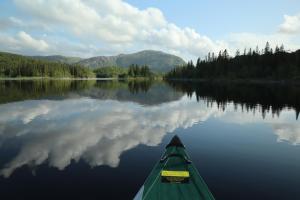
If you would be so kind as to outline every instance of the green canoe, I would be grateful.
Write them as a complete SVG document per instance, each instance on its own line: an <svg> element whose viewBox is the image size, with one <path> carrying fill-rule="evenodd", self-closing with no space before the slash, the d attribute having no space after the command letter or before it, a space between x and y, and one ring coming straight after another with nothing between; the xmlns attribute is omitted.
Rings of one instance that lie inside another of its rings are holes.
<svg viewBox="0 0 300 200"><path fill-rule="evenodd" d="M185 150L184 146L181 142L178 136L174 136L170 143L166 146L166 150L161 159L156 165L135 197L134 200L214 200L214 198L207 186L201 177L193 163L190 160Z"/></svg>

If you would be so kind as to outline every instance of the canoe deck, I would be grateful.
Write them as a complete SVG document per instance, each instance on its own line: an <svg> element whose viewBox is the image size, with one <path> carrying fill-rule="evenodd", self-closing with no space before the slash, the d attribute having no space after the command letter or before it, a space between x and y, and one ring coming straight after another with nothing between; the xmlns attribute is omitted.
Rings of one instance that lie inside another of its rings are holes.
<svg viewBox="0 0 300 200"><path fill-rule="evenodd" d="M155 166L142 187L134 199L135 200L140 200L138 199L147 200L191 200L195 199L200 200L215 200L204 181L201 177L193 163L190 160L185 150L185 148L178 137L174 136L170 143L167 145L166 150L161 159Z"/></svg>

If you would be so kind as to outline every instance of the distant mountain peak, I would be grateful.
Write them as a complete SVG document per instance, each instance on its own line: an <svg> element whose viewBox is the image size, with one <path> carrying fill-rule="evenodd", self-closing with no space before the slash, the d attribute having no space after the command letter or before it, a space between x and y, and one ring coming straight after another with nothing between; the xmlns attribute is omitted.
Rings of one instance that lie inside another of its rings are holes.
<svg viewBox="0 0 300 200"><path fill-rule="evenodd" d="M167 72L177 66L181 66L186 64L184 60L178 56L167 53L161 51L153 50L144 50L138 52L126 54L121 54L113 56L98 56L84 59L77 57L69 57L60 55L38 56L25 56L27 57L40 60L56 62L72 64L79 64L88 67L93 68L97 68L110 66L127 67L133 64L142 65L148 65L152 71L159 72Z"/></svg>
<svg viewBox="0 0 300 200"><path fill-rule="evenodd" d="M135 53L125 54L121 54L114 56L99 56L81 60L79 63L85 66L93 68L97 68L101 67L112 66L127 67L132 64L144 65L148 65L151 70L159 72L166 72L170 70L176 66L184 65L185 61L181 58L177 56L160 51L154 50L144 50Z"/></svg>
<svg viewBox="0 0 300 200"><path fill-rule="evenodd" d="M50 55L46 56L29 56L32 58L42 60L57 62L66 63L71 64L79 62L79 61L83 59L79 58L80 57L68 57L60 55Z"/></svg>

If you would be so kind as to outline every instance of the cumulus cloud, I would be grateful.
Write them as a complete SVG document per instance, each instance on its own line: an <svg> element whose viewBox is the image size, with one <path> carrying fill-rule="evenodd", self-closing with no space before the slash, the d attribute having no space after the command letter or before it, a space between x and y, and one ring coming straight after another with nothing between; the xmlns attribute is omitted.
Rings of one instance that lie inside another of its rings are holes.
<svg viewBox="0 0 300 200"><path fill-rule="evenodd" d="M299 14L292 16L288 15L284 15L284 21L279 27L279 31L283 33L292 34L299 34L300 32L300 14Z"/></svg>
<svg viewBox="0 0 300 200"><path fill-rule="evenodd" d="M20 40L17 42L20 42L27 46L27 47L32 49L36 49L40 51L44 51L45 50L49 47L47 43L43 40L39 39L36 39L31 36L25 32L23 31L22 31L18 33L17 38Z"/></svg>
<svg viewBox="0 0 300 200"><path fill-rule="evenodd" d="M58 101L50 101L46 100L36 101L28 101L8 104L0 106L0 143L7 140L12 139L19 141L21 145L19 153L1 170L1 174L6 177L10 176L14 170L24 165L39 165L47 161L49 165L63 170L73 160L77 161L83 159L92 166L107 165L114 167L118 166L120 157L123 152L140 144L153 146L158 145L166 134L180 127L187 128L200 121L206 121L218 108L208 108L203 104L181 100L157 106L146 107L136 104L113 101L102 101L85 98L83 99L78 99ZM63 108L64 112L60 112Z"/></svg>
<svg viewBox="0 0 300 200"><path fill-rule="evenodd" d="M40 1L19 0L15 0L16 5L29 13L36 18L38 18L44 22L55 25L64 25L64 27L69 29L78 36L82 36L86 39L86 36L93 36L100 40L112 43L125 43L134 41L144 32L154 29L164 27L167 23L165 20L163 15L160 10L153 8L149 8L144 10L140 10L120 0L114 0L94 1L90 0L86 1L78 0L69 1L69 0ZM47 8L47 12L42 12L40 11Z"/></svg>
<svg viewBox="0 0 300 200"><path fill-rule="evenodd" d="M209 51L216 51L227 47L225 42L212 40L208 37L200 34L191 28L181 28L172 23L168 22L161 11L155 8L148 8L141 10L121 0L104 0L100 1L90 0L85 1L79 0L55 0L51 1L23 0L14 0L15 5L33 19L35 20L35 24L47 24L47 28L53 31L66 33L80 39L86 45L86 49L81 52L85 52L93 44L96 48L103 49L106 45L115 50L113 53L119 53L144 49L155 49L175 53L179 55L196 56L207 53ZM101 53L98 51L94 51L91 54ZM100 52L104 55L108 52Z"/></svg>
<svg viewBox="0 0 300 200"><path fill-rule="evenodd" d="M242 50L245 48L249 49L250 48L256 48L257 45L261 49L265 47L266 42L270 43L271 47L275 48L276 44L277 45L285 44L284 45L287 49L292 51L296 50L300 48L299 37L297 41L296 37L300 32L300 14L292 16L284 15L284 22L279 25L279 29L277 32L273 32L264 34L260 33L243 32L237 33L231 33L223 39L228 43L230 54L234 55L236 49Z"/></svg>
<svg viewBox="0 0 300 200"><path fill-rule="evenodd" d="M276 45L281 46L279 45L284 44L287 48L288 46L288 50L295 50L300 47L298 44L293 42L293 38L292 38L287 35L279 34L280 33L269 34L265 34L245 33L231 33L226 39L230 44L230 48L229 48L231 56L232 55L234 55L236 50L238 49L243 52L244 48L246 48L248 53L249 48L252 48L252 50L255 50L256 46L258 46L260 50L264 48L266 44L268 41L274 50Z"/></svg>
<svg viewBox="0 0 300 200"><path fill-rule="evenodd" d="M284 21L277 32L265 34L249 33L226 33L218 40L214 40L190 27L179 27L174 23L167 20L161 10L151 7L143 9L137 8L122 0L53 0L49 1L31 0L14 0L14 5L21 11L22 15L18 16L12 16L5 19L0 19L0 29L6 30L10 28L19 31L23 30L26 34L32 35L33 30L36 38L38 34L48 36L41 39L45 42L39 49L33 50L33 46L26 43L20 43L16 46L15 42L10 42L15 39L9 31L6 38L3 32L1 40L10 40L0 47L3 50L8 50L12 51L17 49L19 53L32 54L61 54L65 55L87 57L103 55L113 55L121 53L129 53L146 49L160 50L175 54L186 59L194 59L199 56L203 57L209 52L213 52L217 53L221 50L228 49L231 55L234 55L236 49L253 48L257 45L262 49L268 40L272 45L279 45L284 44L289 50L294 50L300 47L299 40L293 38L291 34L285 33L299 33L299 15L292 16L284 15Z"/></svg>
<svg viewBox="0 0 300 200"><path fill-rule="evenodd" d="M0 48L3 49L11 51L20 52L26 51L33 52L44 52L48 50L49 48L49 44L45 41L42 39L38 39L33 37L27 33L23 31L19 31L15 36L8 35L6 34L0 33Z"/></svg>

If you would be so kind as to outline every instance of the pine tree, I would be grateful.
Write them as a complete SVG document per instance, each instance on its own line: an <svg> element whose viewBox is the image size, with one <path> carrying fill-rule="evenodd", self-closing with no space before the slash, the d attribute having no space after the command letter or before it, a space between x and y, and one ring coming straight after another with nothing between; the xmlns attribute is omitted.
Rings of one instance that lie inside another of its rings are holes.
<svg viewBox="0 0 300 200"><path fill-rule="evenodd" d="M255 53L258 54L260 53L259 50L258 44L256 47Z"/></svg>
<svg viewBox="0 0 300 200"><path fill-rule="evenodd" d="M270 46L269 42L267 42L264 50L264 54L269 54L270 52Z"/></svg>
<svg viewBox="0 0 300 200"><path fill-rule="evenodd" d="M196 68L200 68L201 62L200 56L197 60L196 64Z"/></svg>
<svg viewBox="0 0 300 200"><path fill-rule="evenodd" d="M226 48L223 53L223 56L221 56L225 59L228 59L229 57L227 50Z"/></svg>
<svg viewBox="0 0 300 200"><path fill-rule="evenodd" d="M222 57L222 52L220 51L219 50L218 59L221 59Z"/></svg>
<svg viewBox="0 0 300 200"><path fill-rule="evenodd" d="M280 52L280 50L278 46L279 45L276 45L275 50L275 52L276 54Z"/></svg>
<svg viewBox="0 0 300 200"><path fill-rule="evenodd" d="M283 43L282 45L281 45L279 50L281 51L279 52L285 52Z"/></svg>
<svg viewBox="0 0 300 200"><path fill-rule="evenodd" d="M252 48L250 48L248 52L248 55L251 56L252 54Z"/></svg>
<svg viewBox="0 0 300 200"><path fill-rule="evenodd" d="M211 62L211 53L209 51L208 56L208 62Z"/></svg>

